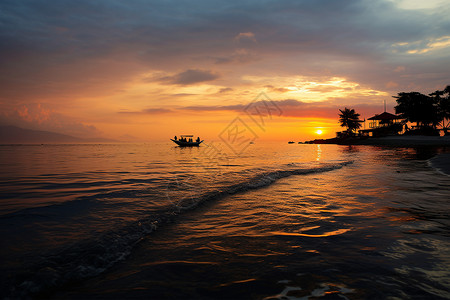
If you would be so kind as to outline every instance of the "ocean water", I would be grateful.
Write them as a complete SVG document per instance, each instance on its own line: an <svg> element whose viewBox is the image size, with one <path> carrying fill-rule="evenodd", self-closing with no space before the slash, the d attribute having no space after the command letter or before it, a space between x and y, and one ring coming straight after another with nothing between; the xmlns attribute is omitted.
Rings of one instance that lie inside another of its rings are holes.
<svg viewBox="0 0 450 300"><path fill-rule="evenodd" d="M0 231L1 235L0 262L1 298L52 298L77 299L100 298L205 299L450 299L450 177L434 167L439 157L448 157L449 149L419 148L384 148L369 146L314 145L255 143L238 155L218 150L218 146L207 145L197 148L179 148L167 143L153 144L47 145L0 145Z"/></svg>

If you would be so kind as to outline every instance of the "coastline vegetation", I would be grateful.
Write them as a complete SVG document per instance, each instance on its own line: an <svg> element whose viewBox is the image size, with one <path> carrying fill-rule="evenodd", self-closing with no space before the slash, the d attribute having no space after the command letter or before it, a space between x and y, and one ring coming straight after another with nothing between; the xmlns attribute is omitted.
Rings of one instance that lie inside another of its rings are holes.
<svg viewBox="0 0 450 300"><path fill-rule="evenodd" d="M359 119L360 115L359 113L356 113L354 109L350 109L346 107L345 106L344 110L338 110L340 111L339 118L339 122L341 127L347 127L347 134L349 135L353 135L361 126L362 121Z"/></svg>
<svg viewBox="0 0 450 300"><path fill-rule="evenodd" d="M398 104L395 108L395 113L404 119L404 123L409 122L416 123L412 130L407 130L405 134L439 135L439 128L444 131L445 136L449 134L450 118L450 84L441 91L438 90L428 95L417 92L401 92L396 96L392 96L398 100L396 100Z"/></svg>
<svg viewBox="0 0 450 300"><path fill-rule="evenodd" d="M441 129L446 137L450 135L450 85L448 85L442 90L438 90L427 95L417 92L400 92L395 96L397 104L394 108L397 116L385 112L384 114L390 115L391 120L380 121L383 126L375 130L381 129L377 133L393 135L410 135L433 136L440 136ZM336 138L326 139L318 139L304 143L317 143L350 144L359 143L370 138L367 134L367 130L358 131L364 121L360 120L360 114L353 109L345 107L343 110L339 109L339 122L341 127L345 127L348 129L343 132L338 132ZM392 121L396 116L398 121Z"/></svg>

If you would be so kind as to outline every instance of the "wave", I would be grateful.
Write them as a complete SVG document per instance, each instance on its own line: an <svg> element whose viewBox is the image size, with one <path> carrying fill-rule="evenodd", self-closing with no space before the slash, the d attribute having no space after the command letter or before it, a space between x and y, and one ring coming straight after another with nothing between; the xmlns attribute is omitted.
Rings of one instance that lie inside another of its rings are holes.
<svg viewBox="0 0 450 300"><path fill-rule="evenodd" d="M280 179L296 175L303 175L326 172L341 168L353 162L349 161L333 164L327 164L314 168L296 168L292 165L286 166L287 169L262 172L238 183L228 185L219 189L202 193L191 193L187 196L180 196L180 193L167 194L168 204L156 212L154 210L146 216L121 227L103 233L94 239L88 239L74 243L51 253L40 254L40 259L34 261L32 266L27 266L27 271L17 274L2 281L1 288L6 294L1 296L12 298L27 298L31 296L42 296L63 285L72 282L95 276L103 272L119 261L124 260L141 240L162 225L172 220L179 214L193 209L201 204L228 196L268 186ZM88 207L100 204L89 197L84 204ZM76 206L82 203L73 202L68 204L57 204L61 207L65 205ZM165 191L170 191L170 187Z"/></svg>
<svg viewBox="0 0 450 300"><path fill-rule="evenodd" d="M279 170L267 172L263 172L240 183L229 185L218 190L192 197L185 197L181 199L176 199L174 204L179 211L185 210L189 210L205 202L216 199L239 193L242 193L251 190L265 187L270 185L280 179L295 175L305 175L313 173L317 173L326 172L338 169L350 164L354 162L351 161L334 164L326 164L316 168L292 168L292 164L287 170Z"/></svg>
<svg viewBox="0 0 450 300"><path fill-rule="evenodd" d="M445 175L450 176L450 153L441 153L432 158L428 160L428 164L440 173Z"/></svg>

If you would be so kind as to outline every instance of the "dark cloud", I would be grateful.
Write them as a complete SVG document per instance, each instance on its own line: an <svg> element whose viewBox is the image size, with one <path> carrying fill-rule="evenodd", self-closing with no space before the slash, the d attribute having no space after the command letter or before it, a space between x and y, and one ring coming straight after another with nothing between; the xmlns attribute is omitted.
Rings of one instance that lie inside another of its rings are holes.
<svg viewBox="0 0 450 300"><path fill-rule="evenodd" d="M0 100L4 102L59 96L91 96L118 88L135 76L149 70L162 70L171 74L181 69L188 70L165 79L167 83L186 85L218 79L218 74L206 70L213 69L222 74L221 80L251 74L312 76L325 73L347 78L352 81L364 83L375 89L391 92L413 89L426 91L439 88L448 83L450 58L448 48L424 53L408 53L408 51L424 51L436 40L450 33L450 6L445 1L439 9L429 10L400 9L390 0L374 1L370 0L264 1L249 0L229 3L221 1L136 1L128 2L104 0L55 1L1 0L0 5ZM393 71L400 67L405 69L400 72Z"/></svg>
<svg viewBox="0 0 450 300"><path fill-rule="evenodd" d="M190 85L214 80L220 77L219 75L210 71L204 70L189 69L183 72L177 74L173 76L166 76L158 79L158 81L169 84L184 85Z"/></svg>
<svg viewBox="0 0 450 300"><path fill-rule="evenodd" d="M227 93L232 91L235 89L231 88L227 87L228 88L221 88L218 93Z"/></svg>
<svg viewBox="0 0 450 300"><path fill-rule="evenodd" d="M383 108L381 103L377 105L370 105L364 104L350 105L338 104L335 102L304 102L293 99L286 99L282 100L273 100L269 103L262 101L258 101L248 104L220 105L201 105L178 107L171 110L163 108L159 108L145 109L141 111L127 112L121 112L119 113L136 114L163 114L171 112L178 112L182 111L186 112L209 113L214 114L215 112L226 111L234 112L237 114L245 114L245 111L254 112L250 106L253 106L261 108L268 107L271 109L272 113L283 117L306 118L317 118L336 119L340 109L346 106L349 107L355 108L357 112L361 114L362 118L367 118L376 114L381 113Z"/></svg>

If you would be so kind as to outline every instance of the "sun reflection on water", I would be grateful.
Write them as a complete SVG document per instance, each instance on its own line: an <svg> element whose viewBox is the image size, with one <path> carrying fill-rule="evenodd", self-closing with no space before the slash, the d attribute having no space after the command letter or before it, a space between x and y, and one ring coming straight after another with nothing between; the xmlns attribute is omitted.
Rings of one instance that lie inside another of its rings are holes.
<svg viewBox="0 0 450 300"><path fill-rule="evenodd" d="M322 152L321 145L319 144L315 145L317 146L316 149L316 161L320 161L321 156Z"/></svg>

